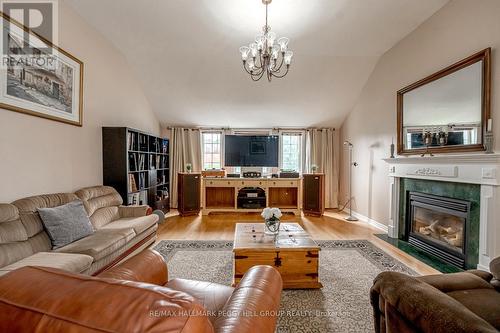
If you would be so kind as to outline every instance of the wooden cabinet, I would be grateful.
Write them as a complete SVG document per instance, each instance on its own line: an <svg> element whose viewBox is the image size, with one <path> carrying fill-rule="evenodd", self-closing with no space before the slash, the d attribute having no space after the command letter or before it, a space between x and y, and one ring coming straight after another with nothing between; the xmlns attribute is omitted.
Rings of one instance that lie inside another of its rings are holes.
<svg viewBox="0 0 500 333"><path fill-rule="evenodd" d="M195 215L199 214L201 205L200 201L201 181L201 174L197 173L178 173L178 211L181 216Z"/></svg>
<svg viewBox="0 0 500 333"><path fill-rule="evenodd" d="M237 179L231 178L204 178L202 182L202 192L203 198L202 202L203 214L205 215L211 212L229 212L233 211L244 212L260 212L263 208L243 207L237 203L241 200L240 193L246 189L251 188L261 189L262 196L254 200L263 200L263 207L268 206L280 208L284 212L288 212L296 214L300 214L301 190L301 184L300 179L286 178L241 178ZM252 201L254 197L249 196L248 199Z"/></svg>
<svg viewBox="0 0 500 333"><path fill-rule="evenodd" d="M304 214L308 215L319 216L323 215L324 211L325 192L325 188L324 181L325 183L325 178L324 174L303 174L303 210Z"/></svg>

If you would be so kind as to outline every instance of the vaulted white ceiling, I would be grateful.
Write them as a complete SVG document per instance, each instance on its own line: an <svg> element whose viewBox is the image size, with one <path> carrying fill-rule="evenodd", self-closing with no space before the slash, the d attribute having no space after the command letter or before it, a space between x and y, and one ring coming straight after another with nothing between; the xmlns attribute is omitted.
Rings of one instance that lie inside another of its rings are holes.
<svg viewBox="0 0 500 333"><path fill-rule="evenodd" d="M252 82L243 70L238 49L254 40L264 24L265 7L257 0L67 0L78 13L113 43L126 57L159 119L165 125L252 127L340 126L347 113L352 109L379 57L444 5L448 0L275 0L269 5L269 23L276 35L289 37L294 56L290 73L282 80Z"/></svg>

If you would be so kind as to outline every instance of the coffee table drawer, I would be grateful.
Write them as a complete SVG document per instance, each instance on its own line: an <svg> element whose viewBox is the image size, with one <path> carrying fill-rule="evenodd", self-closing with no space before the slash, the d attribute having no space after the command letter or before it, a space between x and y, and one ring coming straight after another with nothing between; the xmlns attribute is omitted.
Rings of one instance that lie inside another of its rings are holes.
<svg viewBox="0 0 500 333"><path fill-rule="evenodd" d="M319 281L318 273L319 249L305 249L287 250L263 251L248 249L234 250L234 284L236 285L250 268L257 265L268 265L273 267L279 271L283 280L283 288L290 289L315 288L323 287Z"/></svg>

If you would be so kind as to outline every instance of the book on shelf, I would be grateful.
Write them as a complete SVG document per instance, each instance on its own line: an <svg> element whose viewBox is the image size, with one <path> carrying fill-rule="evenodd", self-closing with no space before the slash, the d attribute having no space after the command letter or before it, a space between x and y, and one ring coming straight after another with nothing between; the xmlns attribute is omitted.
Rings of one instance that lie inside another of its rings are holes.
<svg viewBox="0 0 500 333"><path fill-rule="evenodd" d="M128 132L127 135L127 142L128 150L134 150L135 144L135 137L134 133L130 132Z"/></svg>
<svg viewBox="0 0 500 333"><path fill-rule="evenodd" d="M129 192L136 192L138 190L137 187L134 175L133 174L129 174Z"/></svg>
<svg viewBox="0 0 500 333"><path fill-rule="evenodd" d="M148 203L148 192L146 191L142 191L138 194L140 194L139 199L139 204L142 205L147 205Z"/></svg>
<svg viewBox="0 0 500 333"><path fill-rule="evenodd" d="M140 199L140 193L133 193L128 195L128 199L129 205L139 205Z"/></svg>

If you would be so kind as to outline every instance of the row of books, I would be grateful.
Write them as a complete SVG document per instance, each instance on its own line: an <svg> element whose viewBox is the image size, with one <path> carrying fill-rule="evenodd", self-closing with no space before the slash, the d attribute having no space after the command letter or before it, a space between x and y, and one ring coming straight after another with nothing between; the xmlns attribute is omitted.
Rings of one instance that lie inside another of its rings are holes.
<svg viewBox="0 0 500 333"><path fill-rule="evenodd" d="M157 184L165 184L167 181L167 176L164 172L163 174L159 173L157 176Z"/></svg>
<svg viewBox="0 0 500 333"><path fill-rule="evenodd" d="M147 196L147 191L140 191L142 192L133 193L128 195L128 201L129 205L147 205L148 203L148 198L147 200L148 194Z"/></svg>
<svg viewBox="0 0 500 333"><path fill-rule="evenodd" d="M129 170L132 171L137 171L146 170L146 155L144 154L129 153Z"/></svg>
<svg viewBox="0 0 500 333"><path fill-rule="evenodd" d="M157 191L157 197L156 195L157 200L163 200L169 198L169 194L168 189L165 189Z"/></svg>
<svg viewBox="0 0 500 333"><path fill-rule="evenodd" d="M166 156L156 155L151 155L150 158L150 168L152 169L167 168L168 163L167 162L167 158Z"/></svg>
<svg viewBox="0 0 500 333"><path fill-rule="evenodd" d="M129 174L129 178L128 191L131 192L135 192L139 190L143 189L147 187L146 180L146 173L138 173L136 174Z"/></svg>

